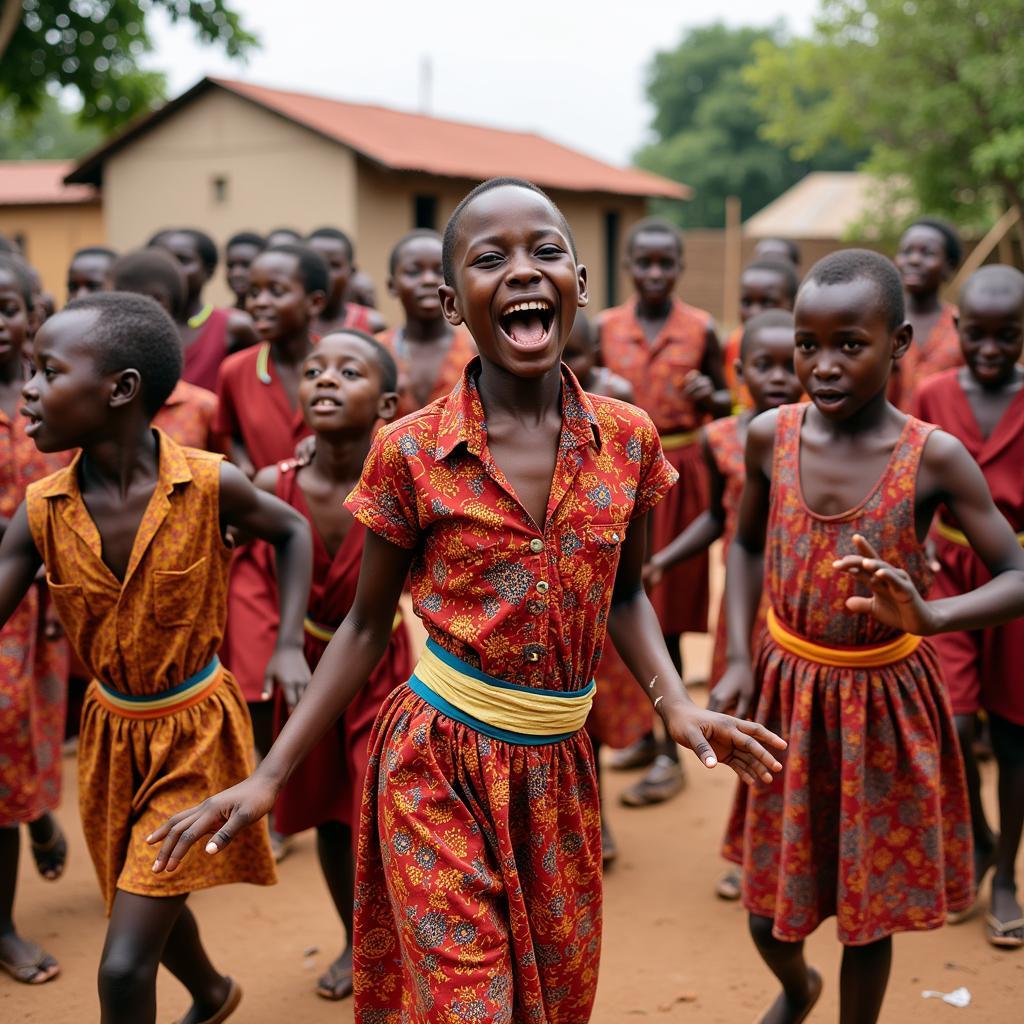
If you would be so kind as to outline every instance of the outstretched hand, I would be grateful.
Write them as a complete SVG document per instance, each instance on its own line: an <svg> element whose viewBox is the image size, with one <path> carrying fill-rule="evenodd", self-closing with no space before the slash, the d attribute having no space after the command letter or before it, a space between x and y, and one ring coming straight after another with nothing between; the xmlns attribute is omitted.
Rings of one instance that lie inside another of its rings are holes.
<svg viewBox="0 0 1024 1024"><path fill-rule="evenodd" d="M833 568L841 572L846 572L872 591L871 597L857 595L846 598L846 607L851 612L869 614L884 624L914 635L930 635L933 631L932 617L928 604L920 594L906 571L882 560L867 539L857 533L853 539L859 553L855 555L846 555L833 562Z"/></svg>
<svg viewBox="0 0 1024 1024"><path fill-rule="evenodd" d="M700 708L695 705L679 703L665 713L666 727L675 742L692 750L706 767L712 768L721 763L730 766L744 782L753 785L772 782L773 774L781 771L782 765L767 747L782 751L788 746L785 741L759 724Z"/></svg>
<svg viewBox="0 0 1024 1024"><path fill-rule="evenodd" d="M202 804L175 814L146 838L150 845L163 841L152 868L155 874L164 871L173 872L194 844L203 837L213 835L206 845L206 853L215 854L228 845L241 829L258 821L271 810L276 796L275 789L254 776L207 799Z"/></svg>

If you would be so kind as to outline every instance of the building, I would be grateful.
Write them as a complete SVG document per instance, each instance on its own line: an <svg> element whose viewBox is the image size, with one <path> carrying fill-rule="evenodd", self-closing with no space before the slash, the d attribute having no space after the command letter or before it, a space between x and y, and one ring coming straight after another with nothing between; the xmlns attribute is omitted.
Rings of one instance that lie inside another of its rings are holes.
<svg viewBox="0 0 1024 1024"><path fill-rule="evenodd" d="M393 241L414 227L442 228L458 200L479 181L497 175L523 176L548 190L572 224L582 261L588 266L594 308L621 300L628 286L621 269L621 242L630 226L645 214L649 197L688 198L689 188L642 170L617 168L534 134L501 130L220 79L205 78L188 91L132 125L79 162L65 181L102 189L106 238L118 250L142 244L155 230L171 225L199 225L221 244L236 230L266 231L284 225L305 232L325 224L342 227L356 239L358 264L378 283L382 310L389 323L399 320L398 304L384 293L387 257ZM211 297L227 302L222 274Z"/></svg>

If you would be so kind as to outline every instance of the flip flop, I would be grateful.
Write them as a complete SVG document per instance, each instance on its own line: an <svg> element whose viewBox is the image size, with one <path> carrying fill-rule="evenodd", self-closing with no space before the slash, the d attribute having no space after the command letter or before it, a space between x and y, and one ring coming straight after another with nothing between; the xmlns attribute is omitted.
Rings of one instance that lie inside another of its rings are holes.
<svg viewBox="0 0 1024 1024"><path fill-rule="evenodd" d="M739 868L734 867L727 871L716 883L715 892L720 899L731 901L739 900L741 893L742 880Z"/></svg>
<svg viewBox="0 0 1024 1024"><path fill-rule="evenodd" d="M230 988L223 1004L212 1016L205 1019L197 1024L221 1024L229 1018L239 1006L242 998L242 991L237 982L229 978ZM179 1018L174 1024L182 1024L184 1018Z"/></svg>
<svg viewBox="0 0 1024 1024"><path fill-rule="evenodd" d="M997 948L1014 949L1024 946L1024 937L1008 935L1009 932L1024 929L1024 916L1004 923L990 913L986 917L986 933L989 943Z"/></svg>
<svg viewBox="0 0 1024 1024"><path fill-rule="evenodd" d="M353 989L353 968L339 968L336 976L338 980L335 984L325 983L337 964L332 963L326 972L318 979L316 991L317 995L329 1001L340 1001L352 995Z"/></svg>
<svg viewBox="0 0 1024 1024"><path fill-rule="evenodd" d="M30 844L33 857L38 871L41 877L48 881L57 881L63 874L67 863L68 847L66 837L59 825L54 819L53 833L48 841L44 843L38 843L32 840Z"/></svg>
<svg viewBox="0 0 1024 1024"><path fill-rule="evenodd" d="M40 985L52 980L58 976L60 972L59 965L55 959L34 943L23 940L32 957L31 961L20 963L14 963L0 959L0 968L10 975L17 982L29 985ZM53 968L57 968L51 974L46 973Z"/></svg>

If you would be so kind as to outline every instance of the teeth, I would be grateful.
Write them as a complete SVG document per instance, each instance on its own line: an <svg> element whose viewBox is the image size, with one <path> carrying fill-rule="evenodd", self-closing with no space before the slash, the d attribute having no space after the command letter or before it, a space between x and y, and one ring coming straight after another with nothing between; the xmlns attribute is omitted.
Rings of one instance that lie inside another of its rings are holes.
<svg viewBox="0 0 1024 1024"><path fill-rule="evenodd" d="M507 315L518 312L533 311L547 311L551 309L550 303L541 300L515 304L507 308L503 315Z"/></svg>

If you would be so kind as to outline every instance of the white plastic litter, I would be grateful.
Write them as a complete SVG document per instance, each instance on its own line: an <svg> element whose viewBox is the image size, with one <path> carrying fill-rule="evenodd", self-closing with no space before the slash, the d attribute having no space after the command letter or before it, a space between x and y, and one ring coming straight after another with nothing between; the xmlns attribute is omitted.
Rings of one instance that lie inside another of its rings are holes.
<svg viewBox="0 0 1024 1024"><path fill-rule="evenodd" d="M948 1004L960 1008L964 1008L970 1005L972 998L970 991L965 987L960 987L952 992L946 993L934 990L926 990L921 993L924 998L937 998L942 1000Z"/></svg>

